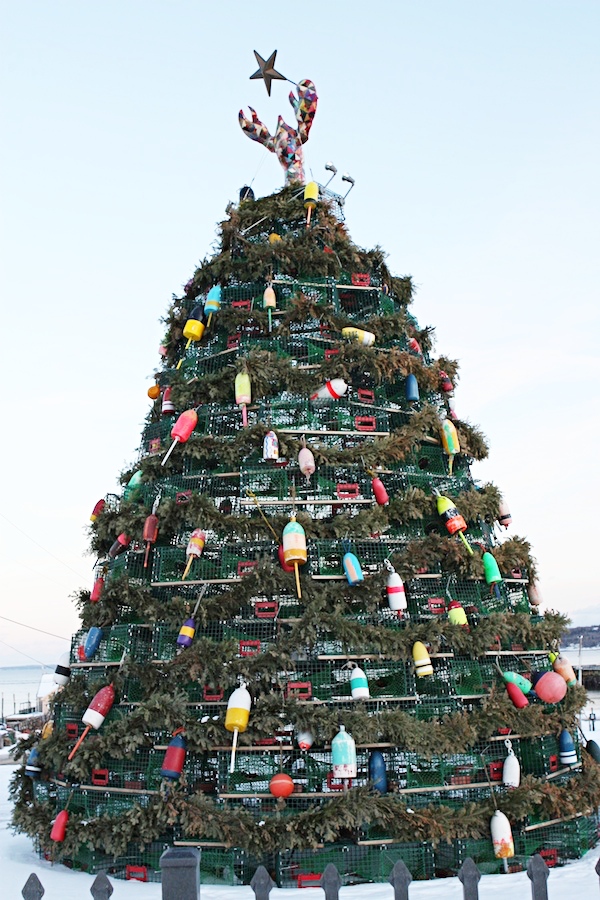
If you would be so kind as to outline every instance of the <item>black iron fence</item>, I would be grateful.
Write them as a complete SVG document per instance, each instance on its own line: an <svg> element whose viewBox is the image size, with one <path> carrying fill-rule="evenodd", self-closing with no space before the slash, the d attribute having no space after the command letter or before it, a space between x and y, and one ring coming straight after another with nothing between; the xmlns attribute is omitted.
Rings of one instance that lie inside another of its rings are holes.
<svg viewBox="0 0 600 900"><path fill-rule="evenodd" d="M200 851L195 849L172 848L163 853L160 862L162 877L162 900L200 900ZM526 872L531 884L531 900L548 900L547 883L550 871L540 854L536 854L528 860ZM412 875L402 860L395 863L388 880L393 890L389 900L409 900ZM478 884L482 875L470 857L465 860L457 875L463 886L463 900L479 900ZM328 864L319 881L313 882L313 886L322 888L326 900L339 900L339 892L342 885L342 879L335 865ZM259 866L253 876L250 885L255 895L255 900L268 900L275 883L264 866ZM113 888L107 876L102 873L96 877L90 889L93 900L109 900L113 892ZM37 875L31 874L21 892L23 900L40 900L46 893ZM595 869L600 878L600 858Z"/></svg>

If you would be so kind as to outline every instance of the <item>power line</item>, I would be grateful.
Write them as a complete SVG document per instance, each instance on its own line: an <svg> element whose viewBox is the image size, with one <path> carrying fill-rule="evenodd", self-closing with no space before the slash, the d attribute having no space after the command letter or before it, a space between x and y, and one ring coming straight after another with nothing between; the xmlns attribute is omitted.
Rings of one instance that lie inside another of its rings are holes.
<svg viewBox="0 0 600 900"><path fill-rule="evenodd" d="M2 513L0 511L0 516L30 541L62 565L69 569L75 575L85 581L86 579L81 574L77 572L70 566L50 551L29 535Z"/></svg>
<svg viewBox="0 0 600 900"><path fill-rule="evenodd" d="M13 623L18 625L41 633L50 636L58 638L65 641L69 641L71 639L66 638L26 624L16 621L4 616L0 615L0 619Z"/></svg>
<svg viewBox="0 0 600 900"><path fill-rule="evenodd" d="M19 649L9 644L4 641L0 640L0 642L14 651L39 664L42 668L46 670L51 671L51 667L48 666L44 663L35 658L30 656Z"/></svg>

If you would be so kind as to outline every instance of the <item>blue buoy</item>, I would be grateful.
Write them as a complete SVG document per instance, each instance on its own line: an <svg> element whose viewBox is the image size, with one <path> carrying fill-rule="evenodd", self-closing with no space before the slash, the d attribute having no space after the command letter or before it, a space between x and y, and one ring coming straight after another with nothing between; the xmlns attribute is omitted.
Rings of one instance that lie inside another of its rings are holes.
<svg viewBox="0 0 600 900"><path fill-rule="evenodd" d="M375 750L371 752L369 759L369 777L374 787L379 793L383 794L387 793L388 788L385 761L383 755L380 751Z"/></svg>

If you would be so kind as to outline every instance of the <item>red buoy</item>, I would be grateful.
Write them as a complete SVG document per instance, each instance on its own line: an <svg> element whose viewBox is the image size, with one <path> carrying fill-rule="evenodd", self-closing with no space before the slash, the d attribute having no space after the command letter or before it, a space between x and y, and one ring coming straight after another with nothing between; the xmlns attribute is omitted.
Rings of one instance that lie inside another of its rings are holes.
<svg viewBox="0 0 600 900"><path fill-rule="evenodd" d="M512 682L507 682L505 685L507 693L514 706L518 709L521 709L529 705L528 699L518 686Z"/></svg>
<svg viewBox="0 0 600 900"><path fill-rule="evenodd" d="M277 798L287 798L294 792L294 784L292 778L288 775L284 773L277 773L271 780L269 784L269 789L273 796Z"/></svg>
<svg viewBox="0 0 600 900"><path fill-rule="evenodd" d="M100 600L104 587L105 583L104 578L101 576L95 580L90 596L90 600L93 604Z"/></svg>
<svg viewBox="0 0 600 900"><path fill-rule="evenodd" d="M67 823L68 823L69 815L68 811L65 809L58 813L52 827L50 835L50 840L57 842L62 842L65 838Z"/></svg>
<svg viewBox="0 0 600 900"><path fill-rule="evenodd" d="M389 496L380 478L376 477L372 477L372 487L375 499L378 505L384 506L389 503Z"/></svg>

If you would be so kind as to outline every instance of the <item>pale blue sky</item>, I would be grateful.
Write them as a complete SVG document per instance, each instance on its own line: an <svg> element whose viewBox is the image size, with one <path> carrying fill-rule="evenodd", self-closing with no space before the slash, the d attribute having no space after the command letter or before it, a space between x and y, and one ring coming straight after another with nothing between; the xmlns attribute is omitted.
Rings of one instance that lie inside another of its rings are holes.
<svg viewBox="0 0 600 900"><path fill-rule="evenodd" d="M2 614L68 637L78 624L68 594L91 583L92 558L86 556L86 524L95 501L116 486L117 473L135 457L162 328L158 319L215 240L215 225L241 185L253 179L257 194L270 193L283 183L277 159L243 136L236 121L239 108L253 105L268 126L290 115L286 84L274 82L271 99L260 82L247 80L256 67L252 51L278 51L277 68L292 79L312 78L320 95L319 107L306 151L307 165L321 181L329 158L357 180L347 204L347 225L358 244L384 246L393 272L413 275L419 289L413 309L421 324L436 325L438 351L462 360L456 403L459 414L480 425L491 441L491 457L474 475L499 484L513 510L513 532L532 540L547 606L573 612L592 606L591 619L600 620L596 569L600 367L598 361L598 113L600 6L597 2L464 2L305 2L301 4L170 2L27 0L4 5L0 44L2 59L2 279L5 364L2 515L44 546L43 551L0 517ZM42 661L53 661L65 644L0 621L0 665L27 663L7 643Z"/></svg>

